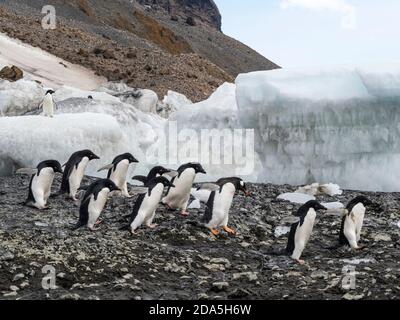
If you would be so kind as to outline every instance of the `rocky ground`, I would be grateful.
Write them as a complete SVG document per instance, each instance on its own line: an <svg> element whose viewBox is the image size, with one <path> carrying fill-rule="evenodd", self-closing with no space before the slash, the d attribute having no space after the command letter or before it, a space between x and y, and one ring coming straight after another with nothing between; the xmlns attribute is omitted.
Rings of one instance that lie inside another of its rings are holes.
<svg viewBox="0 0 400 320"><path fill-rule="evenodd" d="M276 237L275 231L278 226L288 226L297 219L290 214L299 206L275 199L281 193L295 190L292 186L251 185L252 197L248 198L238 195L235 199L231 214L231 227L236 228L238 233L235 238L223 234L217 238L212 238L208 232L195 224L203 212L193 209L189 218L184 218L160 208L156 217L159 227L154 230L142 229L139 235L133 236L117 229L125 224L135 199L111 198L103 215L104 222L98 232L84 230L72 231L71 226L77 221L78 207L72 203L61 198L50 199L51 210L41 212L21 205L26 196L29 179L25 176L0 178L0 299L355 299L398 299L400 295L400 256L399 247L400 193L364 193L380 205L368 211L362 236L363 242L367 247L364 251L355 253L345 248L332 251L323 248L333 245L338 237L340 218L334 215L320 215L312 237L303 257L308 263L304 266L295 265L288 257L271 255L285 247L287 235ZM54 266L57 275L56 282L57 289L47 291L42 288L42 268L47 265ZM347 292L342 286L343 266L354 266L356 273L356 288ZM339 200L345 203L360 193L347 191L341 196L319 198L325 201ZM60 180L56 179L55 188L59 186Z"/></svg>

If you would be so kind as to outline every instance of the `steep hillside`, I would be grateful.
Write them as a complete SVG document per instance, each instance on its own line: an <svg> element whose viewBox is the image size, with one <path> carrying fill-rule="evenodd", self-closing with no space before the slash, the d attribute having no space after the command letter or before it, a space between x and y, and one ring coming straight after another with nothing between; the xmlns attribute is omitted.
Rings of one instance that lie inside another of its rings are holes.
<svg viewBox="0 0 400 320"><path fill-rule="evenodd" d="M204 99L218 86L226 81L232 81L238 73L256 70L277 68L277 66L251 49L237 41L226 36L221 31L221 16L215 3L211 0L204 1L194 0L118 0L114 1L100 0L75 0L71 1L59 0L15 1L5 0L0 3L0 31L33 45L48 51L68 61L80 64L111 80L126 81L130 86L151 88L161 96L169 89L182 92L195 101ZM41 8L47 4L55 5L57 13L57 27L54 31L41 29Z"/></svg>

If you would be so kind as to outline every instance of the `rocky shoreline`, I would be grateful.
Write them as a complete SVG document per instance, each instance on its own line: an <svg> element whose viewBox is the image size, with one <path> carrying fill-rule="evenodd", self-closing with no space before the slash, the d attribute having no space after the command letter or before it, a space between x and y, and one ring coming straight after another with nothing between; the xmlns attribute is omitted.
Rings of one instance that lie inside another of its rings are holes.
<svg viewBox="0 0 400 320"><path fill-rule="evenodd" d="M224 234L217 238L212 238L208 232L196 223L204 210L191 210L190 218L183 218L160 207L155 219L159 226L154 230L142 229L137 237L118 230L126 223L135 199L111 198L102 217L104 221L99 231L91 232L84 230L72 231L71 226L77 222L78 206L60 197L50 199L51 210L41 212L21 205L26 196L29 179L25 176L0 177L0 299L146 299L347 299L351 300L396 299L400 298L400 241L400 193L362 193L381 205L367 212L362 241L368 248L356 253L344 248L333 251L323 249L336 243L340 226L340 217L335 215L320 215L312 237L303 257L308 263L304 266L295 265L288 257L272 255L285 247L287 236L276 233L278 227L288 226L297 219L290 214L299 206L275 199L279 194L294 191L297 187L250 184L253 197L247 198L239 195L235 198L231 214L231 225L239 233L235 238ZM344 267L355 267L355 290L346 290L342 285ZM327 196L317 197L322 201L340 201L345 204L361 192L345 191L342 196ZM46 290L42 288L42 280L53 266L56 276L56 289ZM55 182L54 191L59 187L59 177Z"/></svg>

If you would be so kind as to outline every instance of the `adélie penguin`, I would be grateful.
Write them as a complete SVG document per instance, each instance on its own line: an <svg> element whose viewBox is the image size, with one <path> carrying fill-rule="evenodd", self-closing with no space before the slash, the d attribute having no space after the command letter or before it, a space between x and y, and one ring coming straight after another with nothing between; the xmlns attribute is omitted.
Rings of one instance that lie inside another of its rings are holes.
<svg viewBox="0 0 400 320"><path fill-rule="evenodd" d="M341 228L339 238L339 246L350 246L354 250L359 250L364 248L359 245L360 238L367 206L373 205L373 202L364 196L359 196L354 199L350 201L346 208L346 214L342 218Z"/></svg>
<svg viewBox="0 0 400 320"><path fill-rule="evenodd" d="M61 166L59 162L55 160L47 160L38 164L36 169L27 168L23 168L16 171L16 173L21 174L32 174L31 180L30 180L28 197L25 203L25 205L39 209L39 210L48 209L47 202L50 196L51 191L51 187L54 181L55 173L63 173Z"/></svg>
<svg viewBox="0 0 400 320"><path fill-rule="evenodd" d="M115 191L121 190L116 186L114 182L108 179L102 179L94 182L87 188L80 205L79 216L78 222L74 228L74 230L78 229L86 225L90 230L94 231L98 228L96 227L100 222L99 217L105 206L108 198L109 193Z"/></svg>
<svg viewBox="0 0 400 320"><path fill-rule="evenodd" d="M302 254L309 240L312 233L315 222L316 216L318 210L328 210L318 202L314 200L312 200L301 206L298 211L293 215L300 218L300 220L292 225L291 228L286 249L287 254L291 255L291 258L300 264L304 264L306 262L304 260L300 260Z"/></svg>
<svg viewBox="0 0 400 320"><path fill-rule="evenodd" d="M162 176L167 176L171 178L172 178L176 177L179 173L176 171L171 169L167 169L162 166L156 166L150 170L147 176L137 175L133 177L132 176L132 180L136 180L141 182L145 185L146 185L151 181L156 178Z"/></svg>
<svg viewBox="0 0 400 320"><path fill-rule="evenodd" d="M206 172L203 168L200 163L189 163L181 166L178 170L178 175L170 181L175 185L175 188L170 188L166 196L162 199L162 203L170 209L175 210L179 209L182 216L188 216L187 208L190 198L191 189L197 174L199 173L206 174Z"/></svg>
<svg viewBox="0 0 400 320"><path fill-rule="evenodd" d="M201 189L208 189L212 191L207 203L205 213L201 221L211 232L215 236L219 235L220 231L217 229L221 228L229 234L236 235L236 231L232 229L228 226L229 218L229 214L234 196L237 191L243 191L246 196L250 196L250 194L245 183L242 179L234 177L229 178L223 178L219 180L214 184L215 188L214 189L213 184L206 184L201 187Z"/></svg>
<svg viewBox="0 0 400 320"><path fill-rule="evenodd" d="M43 115L47 117L53 117L54 115L54 106L55 104L52 95L56 92L52 90L47 90L47 91L42 102L39 107L39 108L42 107L43 111Z"/></svg>
<svg viewBox="0 0 400 320"><path fill-rule="evenodd" d="M65 165L64 164L65 168L62 180L61 187L59 194L67 194L72 200L77 201L76 195L80 186L85 173L86 168L90 161L97 159L99 159L99 157L89 150L81 150L73 153Z"/></svg>
<svg viewBox="0 0 400 320"><path fill-rule="evenodd" d="M175 187L167 178L163 177L156 177L156 178L148 182L142 193L138 198L133 208L130 218L129 225L122 228L121 230L129 230L133 235L137 229L144 223L148 228L154 229L157 225L153 223L156 211L159 205L161 199L164 193L164 188L173 188Z"/></svg>
<svg viewBox="0 0 400 320"><path fill-rule="evenodd" d="M133 155L129 153L125 153L118 156L112 161L112 163L98 170L98 172L105 170L108 170L107 178L114 182L118 188L122 191L122 195L126 197L130 198L131 196L128 191L127 183L126 178L129 167L130 164L139 162Z"/></svg>

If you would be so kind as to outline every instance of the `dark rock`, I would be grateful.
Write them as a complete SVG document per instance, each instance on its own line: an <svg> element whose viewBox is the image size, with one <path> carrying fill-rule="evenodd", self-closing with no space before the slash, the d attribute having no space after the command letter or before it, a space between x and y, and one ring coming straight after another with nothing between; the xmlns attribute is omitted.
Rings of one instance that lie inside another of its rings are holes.
<svg viewBox="0 0 400 320"><path fill-rule="evenodd" d="M7 66L0 70L0 78L8 81L13 82L17 81L23 78L23 71L19 68L15 66L9 67Z"/></svg>

